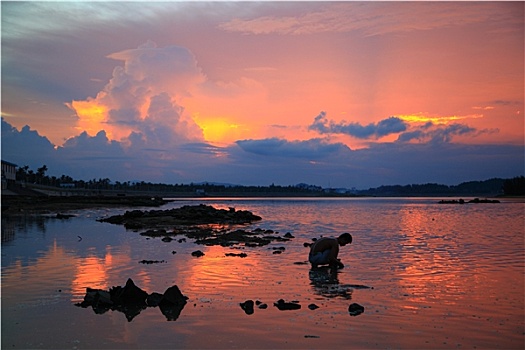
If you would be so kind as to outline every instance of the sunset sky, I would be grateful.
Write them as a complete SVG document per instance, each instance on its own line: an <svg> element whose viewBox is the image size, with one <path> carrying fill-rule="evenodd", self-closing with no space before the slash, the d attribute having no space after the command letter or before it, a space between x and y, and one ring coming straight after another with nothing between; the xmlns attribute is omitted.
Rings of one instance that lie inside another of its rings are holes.
<svg viewBox="0 0 525 350"><path fill-rule="evenodd" d="M293 185L301 182L324 187L366 188L392 184L435 183L454 185L465 181L524 175L524 2L70 2L1 2L2 160L35 169L47 164L49 175L69 175L76 179L109 178L114 181L145 181L170 183L211 182L251 185Z"/></svg>

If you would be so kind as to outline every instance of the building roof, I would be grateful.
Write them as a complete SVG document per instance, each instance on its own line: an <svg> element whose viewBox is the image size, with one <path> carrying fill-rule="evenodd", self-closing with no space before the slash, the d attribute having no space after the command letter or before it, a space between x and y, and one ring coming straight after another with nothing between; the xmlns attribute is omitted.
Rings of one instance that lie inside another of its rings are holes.
<svg viewBox="0 0 525 350"><path fill-rule="evenodd" d="M12 163L7 161L1 160L2 165L3 164L6 164L12 166L17 167L17 164Z"/></svg>

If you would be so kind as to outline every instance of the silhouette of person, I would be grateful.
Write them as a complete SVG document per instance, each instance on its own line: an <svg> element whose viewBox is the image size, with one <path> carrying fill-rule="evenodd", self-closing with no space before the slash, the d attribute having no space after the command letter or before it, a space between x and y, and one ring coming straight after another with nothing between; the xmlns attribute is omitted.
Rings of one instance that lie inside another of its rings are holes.
<svg viewBox="0 0 525 350"><path fill-rule="evenodd" d="M338 258L339 246L344 246L352 243L352 236L348 233L342 233L338 238L328 237L320 238L311 245L309 255L309 261L311 264L312 268L316 268L320 265L328 265L333 268L343 268L344 264Z"/></svg>

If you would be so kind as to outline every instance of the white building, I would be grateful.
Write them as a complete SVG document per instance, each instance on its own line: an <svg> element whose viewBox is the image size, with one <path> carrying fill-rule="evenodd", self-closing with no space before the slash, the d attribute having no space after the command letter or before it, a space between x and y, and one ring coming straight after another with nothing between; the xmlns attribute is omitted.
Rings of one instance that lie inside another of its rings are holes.
<svg viewBox="0 0 525 350"><path fill-rule="evenodd" d="M16 171L17 165L3 160L1 162L1 173L2 189L7 189L8 183L14 183L16 180Z"/></svg>

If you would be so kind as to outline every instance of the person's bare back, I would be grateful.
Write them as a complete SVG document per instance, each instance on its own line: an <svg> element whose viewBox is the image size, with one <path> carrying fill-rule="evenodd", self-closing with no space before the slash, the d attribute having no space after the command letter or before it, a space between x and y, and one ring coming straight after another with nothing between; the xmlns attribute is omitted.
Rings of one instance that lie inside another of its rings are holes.
<svg viewBox="0 0 525 350"><path fill-rule="evenodd" d="M348 233L344 233L337 238L329 237L322 238L318 240L310 247L309 261L314 269L319 265L324 265L328 264L332 267L341 268L345 266L337 259L339 251L339 245L343 246L352 242L352 236Z"/></svg>

